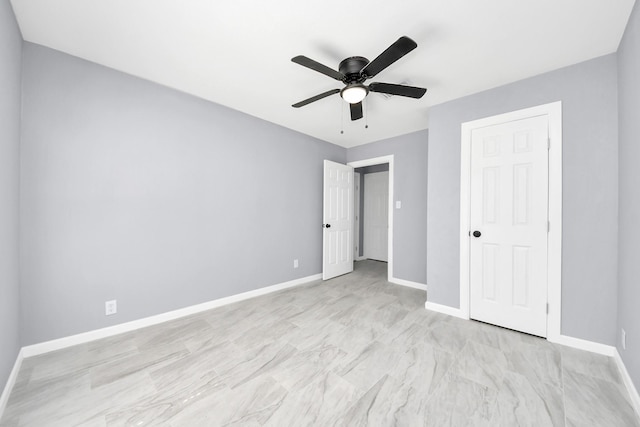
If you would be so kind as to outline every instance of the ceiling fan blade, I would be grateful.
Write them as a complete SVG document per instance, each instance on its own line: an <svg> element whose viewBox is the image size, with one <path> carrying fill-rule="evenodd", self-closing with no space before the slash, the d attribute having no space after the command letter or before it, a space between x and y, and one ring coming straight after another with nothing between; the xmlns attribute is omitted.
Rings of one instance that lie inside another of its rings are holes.
<svg viewBox="0 0 640 427"><path fill-rule="evenodd" d="M402 36L377 57L361 70L361 72L366 78L370 78L376 75L417 47L416 42L406 36Z"/></svg>
<svg viewBox="0 0 640 427"><path fill-rule="evenodd" d="M299 108L306 105L324 98L329 96L340 92L340 89L333 89L331 90L304 100L292 105L292 107L297 108Z"/></svg>
<svg viewBox="0 0 640 427"><path fill-rule="evenodd" d="M345 77L342 73L309 58L305 56L300 55L291 59L292 62L296 63L328 76L337 80L342 81Z"/></svg>
<svg viewBox="0 0 640 427"><path fill-rule="evenodd" d="M419 99L426 93L427 89L423 88L410 86L393 84L372 82L368 87L370 91L373 92L383 93Z"/></svg>
<svg viewBox="0 0 640 427"><path fill-rule="evenodd" d="M362 118L363 117L363 113L362 102L360 102L356 104L350 104L351 120L354 121Z"/></svg>

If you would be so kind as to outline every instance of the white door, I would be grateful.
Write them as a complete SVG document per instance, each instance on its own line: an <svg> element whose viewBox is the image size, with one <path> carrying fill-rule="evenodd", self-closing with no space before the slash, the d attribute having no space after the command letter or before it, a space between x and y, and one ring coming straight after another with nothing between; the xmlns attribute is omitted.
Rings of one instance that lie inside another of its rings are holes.
<svg viewBox="0 0 640 427"><path fill-rule="evenodd" d="M470 259L470 318L544 337L547 333L547 252L548 210L548 116L540 116L472 130L471 140Z"/></svg>
<svg viewBox="0 0 640 427"><path fill-rule="evenodd" d="M323 281L353 271L353 211L354 199L353 195L354 185L353 178L354 174L353 167L325 160L324 164L323 215Z"/></svg>
<svg viewBox="0 0 640 427"><path fill-rule="evenodd" d="M365 207L363 217L364 225L363 248L365 258L388 262L388 218L389 172L378 172L374 173L366 174L364 180L364 203Z"/></svg>

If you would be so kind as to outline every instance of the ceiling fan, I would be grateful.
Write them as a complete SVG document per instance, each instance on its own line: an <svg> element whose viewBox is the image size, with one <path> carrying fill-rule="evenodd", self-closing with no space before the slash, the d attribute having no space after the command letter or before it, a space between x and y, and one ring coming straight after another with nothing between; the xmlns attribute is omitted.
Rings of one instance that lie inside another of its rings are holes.
<svg viewBox="0 0 640 427"><path fill-rule="evenodd" d="M425 94L427 89L418 87L386 83L372 82L368 86L364 84L365 80L373 77L417 47L416 42L406 36L402 36L371 62L366 58L358 56L349 57L341 61L337 71L305 56L300 55L290 59L294 62L328 76L345 84L344 88L331 90L304 100L292 105L296 109L334 94L339 93L344 100L350 104L351 120L357 120L363 117L362 106L362 101L370 91L419 99Z"/></svg>

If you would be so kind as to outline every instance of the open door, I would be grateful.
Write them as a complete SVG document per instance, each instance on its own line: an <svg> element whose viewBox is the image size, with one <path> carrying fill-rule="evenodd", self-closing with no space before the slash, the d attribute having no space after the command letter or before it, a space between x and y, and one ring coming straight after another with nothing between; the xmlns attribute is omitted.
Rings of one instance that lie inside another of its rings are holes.
<svg viewBox="0 0 640 427"><path fill-rule="evenodd" d="M324 165L323 210L323 281L353 271L353 240L354 174L353 167L325 160Z"/></svg>

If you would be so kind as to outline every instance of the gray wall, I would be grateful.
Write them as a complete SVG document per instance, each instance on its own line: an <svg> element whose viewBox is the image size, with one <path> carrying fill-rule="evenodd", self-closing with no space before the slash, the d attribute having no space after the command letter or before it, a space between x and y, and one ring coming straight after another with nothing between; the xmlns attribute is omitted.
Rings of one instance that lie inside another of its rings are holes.
<svg viewBox="0 0 640 427"><path fill-rule="evenodd" d="M19 277L18 244L19 171L20 123L21 54L22 38L18 29L9 0L0 0L0 394L15 362L19 347Z"/></svg>
<svg viewBox="0 0 640 427"><path fill-rule="evenodd" d="M394 198L402 202L402 209L394 209L394 240L393 244L394 258L394 277L419 283L426 283L426 232L427 196L426 192L427 172L427 155L429 139L429 132L426 130L347 149L347 162L394 154Z"/></svg>
<svg viewBox="0 0 640 427"><path fill-rule="evenodd" d="M345 149L158 85L36 45L24 43L22 145L21 240L23 345L99 328L315 274L321 272L322 175L323 159L345 162ZM118 315L104 316L104 301L118 299ZM293 270L293 258L299 259L300 269Z"/></svg>
<svg viewBox="0 0 640 427"><path fill-rule="evenodd" d="M618 350L634 382L636 388L640 390L640 312L637 306L640 301L640 263L638 259L640 236L640 192L638 188L640 181L640 145L639 141L640 129L640 6L636 3L618 52L619 104L619 270L618 319L618 335L623 327L627 334L627 349L623 350L619 340L617 341Z"/></svg>
<svg viewBox="0 0 640 427"><path fill-rule="evenodd" d="M562 334L610 345L615 344L617 293L617 169L618 161L617 138L617 84L616 55L612 54L433 107L430 111L428 195L427 278L429 301L453 307L459 307L459 249L460 127L463 122L560 100L563 104L563 177Z"/></svg>

